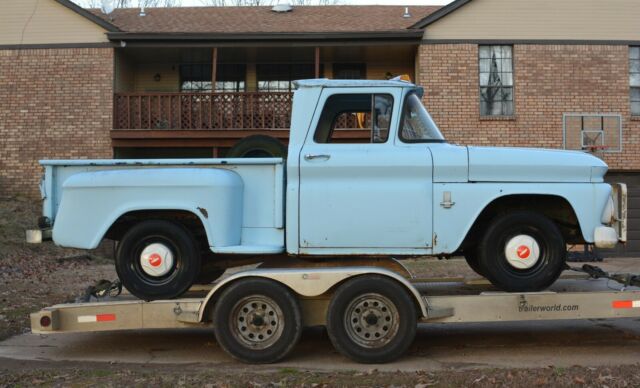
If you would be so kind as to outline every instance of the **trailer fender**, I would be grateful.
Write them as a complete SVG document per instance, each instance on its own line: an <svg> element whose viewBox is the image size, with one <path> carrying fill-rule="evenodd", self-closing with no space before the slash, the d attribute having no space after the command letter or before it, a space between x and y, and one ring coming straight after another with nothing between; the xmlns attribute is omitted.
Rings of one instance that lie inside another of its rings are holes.
<svg viewBox="0 0 640 388"><path fill-rule="evenodd" d="M258 269L239 272L219 282L210 291L201 305L199 313L199 321L203 322L210 304L215 303L216 296L230 284L241 279L251 277L258 277L270 279L279 282L292 290L300 296L312 297L321 295L343 281L357 276L375 274L389 277L403 285L414 299L416 304L419 308L420 318L427 318L429 309L420 294L407 279L391 271L382 268L370 267L355 267L345 268L333 267L335 268L293 269Z"/></svg>

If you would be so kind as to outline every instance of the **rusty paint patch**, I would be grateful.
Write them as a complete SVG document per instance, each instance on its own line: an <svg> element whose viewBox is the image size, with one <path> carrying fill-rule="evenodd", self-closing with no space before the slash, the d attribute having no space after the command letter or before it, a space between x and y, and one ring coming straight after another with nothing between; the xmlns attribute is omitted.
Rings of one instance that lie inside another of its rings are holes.
<svg viewBox="0 0 640 388"><path fill-rule="evenodd" d="M208 212L205 208L197 207L197 208L201 213L204 217L208 219Z"/></svg>

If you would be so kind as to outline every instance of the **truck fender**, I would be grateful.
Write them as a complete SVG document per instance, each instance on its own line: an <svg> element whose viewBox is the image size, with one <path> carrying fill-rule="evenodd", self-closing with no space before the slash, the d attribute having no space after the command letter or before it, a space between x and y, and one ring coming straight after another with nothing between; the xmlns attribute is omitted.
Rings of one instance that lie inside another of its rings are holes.
<svg viewBox="0 0 640 388"><path fill-rule="evenodd" d="M210 246L223 246L238 245L240 241L243 212L243 193L244 187L242 179L236 172L224 169L206 168L162 168L152 170L152 174L147 169L125 170L108 170L80 173L73 175L64 182L62 190L62 199L53 228L53 238L57 245L88 249L93 249L97 246L113 223L124 214L134 211L147 210L181 210L191 212L199 218L205 229Z"/></svg>
<svg viewBox="0 0 640 388"><path fill-rule="evenodd" d="M356 276L375 274L388 277L400 283L413 298L419 310L420 317L428 317L428 307L418 291L407 279L391 271L382 268L364 267L347 267L321 268L269 269L258 269L239 272L230 276L216 284L207 295L200 308L199 315L199 322L204 321L207 311L215 301L217 296L230 284L243 278L254 277L266 278L280 283L301 296L312 297L321 295L340 283Z"/></svg>
<svg viewBox="0 0 640 388"><path fill-rule="evenodd" d="M557 197L567 202L571 207L576 216L584 240L588 243L594 242L594 229L601 224L602 213L611 194L611 186L607 184L578 183L504 183L481 182L477 183L434 183L434 200L439 201L447 191L452 194L455 205L451 207L434 206L434 231L437 236L437 241L434 245L434 254L455 252L460 246L482 212L491 204L504 198L515 196L548 196ZM442 220L446 220L446 227Z"/></svg>

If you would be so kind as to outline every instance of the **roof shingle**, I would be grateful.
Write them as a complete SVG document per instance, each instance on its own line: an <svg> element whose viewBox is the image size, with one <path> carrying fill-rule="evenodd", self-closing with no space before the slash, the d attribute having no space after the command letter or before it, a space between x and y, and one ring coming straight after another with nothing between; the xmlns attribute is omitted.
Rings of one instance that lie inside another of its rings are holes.
<svg viewBox="0 0 640 388"><path fill-rule="evenodd" d="M428 15L438 10L440 6L409 6L411 17L403 18L405 6L340 6L295 6L291 12L279 13L271 11L271 7L197 7L151 8L145 9L146 16L139 16L138 8L117 9L110 15L104 15L98 10L90 10L97 15L104 18L125 32L138 33L253 33L368 32L395 31L405 30Z"/></svg>

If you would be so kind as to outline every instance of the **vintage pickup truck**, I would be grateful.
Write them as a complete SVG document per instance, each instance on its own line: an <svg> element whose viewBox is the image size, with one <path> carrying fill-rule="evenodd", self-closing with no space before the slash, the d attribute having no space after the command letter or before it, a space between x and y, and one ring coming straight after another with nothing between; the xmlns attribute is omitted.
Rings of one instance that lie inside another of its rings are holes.
<svg viewBox="0 0 640 388"><path fill-rule="evenodd" d="M41 160L45 173L41 186L44 208L40 228L52 228L53 241L60 246L93 249L105 238L117 241L116 270L128 291L145 300L179 297L197 280L211 281L227 267L284 256L313 260L350 256L386 256L401 257L463 255L472 268L505 291L532 291L545 289L558 278L565 265L568 244L590 244L607 249L626 239L626 186L604 183L607 164L588 153L577 151L459 146L447 143L421 102L423 89L403 81L346 81L318 79L297 81L287 158L156 160ZM355 118L368 132L361 142L344 142L340 124Z"/></svg>

